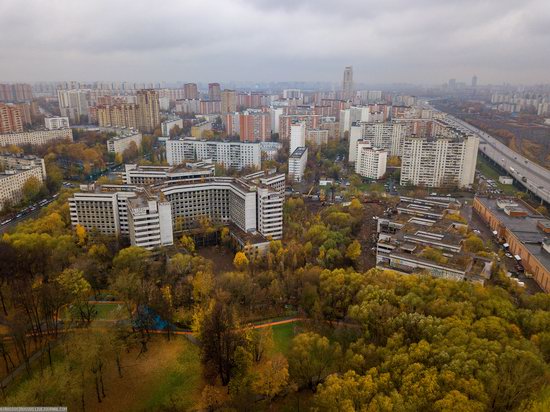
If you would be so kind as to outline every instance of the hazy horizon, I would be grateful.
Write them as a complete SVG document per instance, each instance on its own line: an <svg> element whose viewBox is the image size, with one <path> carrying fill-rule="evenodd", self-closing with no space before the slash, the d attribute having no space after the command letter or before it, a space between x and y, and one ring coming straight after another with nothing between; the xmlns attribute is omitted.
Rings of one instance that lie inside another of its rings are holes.
<svg viewBox="0 0 550 412"><path fill-rule="evenodd" d="M345 65L353 65L355 83L384 84L439 85L451 78L469 84L472 76L477 74L480 84L533 84L550 83L550 5L543 0L524 1L424 0L412 2L396 0L386 2L343 0L337 3L328 0L282 1L208 0L200 2L170 0L153 4L142 0L97 1L91 2L60 0L53 2L30 0L22 7L21 1L5 0L0 4L0 81L58 81L63 79L144 82L174 81L193 82L340 82Z"/></svg>

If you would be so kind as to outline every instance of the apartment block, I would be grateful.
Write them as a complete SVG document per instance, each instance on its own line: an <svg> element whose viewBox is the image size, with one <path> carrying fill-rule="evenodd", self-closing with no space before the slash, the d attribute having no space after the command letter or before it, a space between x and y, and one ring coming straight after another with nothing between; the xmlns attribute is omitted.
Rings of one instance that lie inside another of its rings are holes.
<svg viewBox="0 0 550 412"><path fill-rule="evenodd" d="M27 84L17 83L15 84L0 84L0 101L15 102L27 101L32 100L33 97L31 85Z"/></svg>
<svg viewBox="0 0 550 412"><path fill-rule="evenodd" d="M184 85L184 90L185 98L188 99L198 99L199 95L198 88L196 83L187 83L185 84Z"/></svg>
<svg viewBox="0 0 550 412"><path fill-rule="evenodd" d="M247 110L241 113L236 113L235 116L238 116L239 122L239 134L241 142L263 142L271 140L271 118L270 113L259 110Z"/></svg>
<svg viewBox="0 0 550 412"><path fill-rule="evenodd" d="M308 149L305 147L298 147L290 156L288 162L288 170L289 178L295 182L302 182L307 163Z"/></svg>
<svg viewBox="0 0 550 412"><path fill-rule="evenodd" d="M301 122L305 122L306 129L318 129L320 126L322 115L312 115L292 114L290 115L283 115L279 116L279 139L283 141L287 141L290 139L291 129L292 125Z"/></svg>
<svg viewBox="0 0 550 412"><path fill-rule="evenodd" d="M8 202L15 204L19 203L23 198L23 187L29 178L34 177L42 184L46 178L46 172L44 160L34 156L30 156L7 154L0 154L0 164L3 170L0 174L0 210Z"/></svg>
<svg viewBox="0 0 550 412"><path fill-rule="evenodd" d="M233 90L224 90L220 92L221 98L221 113L223 114L228 113L232 113L237 111L237 93Z"/></svg>
<svg viewBox="0 0 550 412"><path fill-rule="evenodd" d="M368 141L361 141L358 143L357 154L357 159L355 165L355 172L361 176L371 179L377 180L383 177L386 172L388 153L386 150L373 147Z"/></svg>
<svg viewBox="0 0 550 412"><path fill-rule="evenodd" d="M216 141L196 140L187 138L181 139L171 139L166 141L166 154L168 165L176 165L191 161L200 161L210 159L215 163L222 164L227 168L239 170L248 167L261 168L261 156L260 143L236 142Z"/></svg>
<svg viewBox="0 0 550 412"><path fill-rule="evenodd" d="M328 143L329 136L329 132L328 130L316 129L306 130L306 142L310 143L317 146L324 145Z"/></svg>
<svg viewBox="0 0 550 412"><path fill-rule="evenodd" d="M209 83L208 86L208 96L210 101L220 101L221 99L221 91L220 84L218 83Z"/></svg>
<svg viewBox="0 0 550 412"><path fill-rule="evenodd" d="M6 104L0 103L0 133L10 133L23 132L24 128L23 116L21 110L18 106L11 104Z"/></svg>
<svg viewBox="0 0 550 412"><path fill-rule="evenodd" d="M143 132L148 133L152 133L160 124L160 110L158 96L158 91L151 89L145 89L137 91L138 117L138 129Z"/></svg>
<svg viewBox="0 0 550 412"><path fill-rule="evenodd" d="M97 120L100 127L120 127L125 128L138 129L138 120L139 112L137 104L127 103L120 103L122 104L110 105L101 105L96 107Z"/></svg>
<svg viewBox="0 0 550 412"><path fill-rule="evenodd" d="M292 155L298 147L305 147L306 137L306 122L298 122L291 125L290 141L289 154Z"/></svg>
<svg viewBox="0 0 550 412"><path fill-rule="evenodd" d="M67 117L46 117L44 120L46 129L50 130L61 129L66 129L70 127L69 122L69 118Z"/></svg>
<svg viewBox="0 0 550 412"><path fill-rule="evenodd" d="M86 90L58 90L59 109L62 117L68 117L73 124L81 124L88 116L88 98Z"/></svg>
<svg viewBox="0 0 550 412"><path fill-rule="evenodd" d="M191 128L191 137L198 138L204 137L203 136L203 132L212 130L212 123L211 123L207 121L201 121L201 122L194 124Z"/></svg>
<svg viewBox="0 0 550 412"><path fill-rule="evenodd" d="M39 146L58 140L68 140L72 141L73 139L72 129L58 129L56 130L41 130L18 133L0 134L0 146L19 145L26 145Z"/></svg>
<svg viewBox="0 0 550 412"><path fill-rule="evenodd" d="M473 184L479 143L479 137L475 136L457 136L451 137L436 137L422 138L411 136L404 139L401 172L401 185L423 185L427 187L469 187Z"/></svg>
<svg viewBox="0 0 550 412"><path fill-rule="evenodd" d="M175 119L170 119L165 121L161 123L161 128L162 136L170 136L170 132L173 128L177 126L181 129L183 129L183 119L179 118L173 118Z"/></svg>
<svg viewBox="0 0 550 412"><path fill-rule="evenodd" d="M129 149L133 142L139 150L142 142L142 134L134 130L128 129L118 130L117 136L110 138L107 142L107 146L108 152L120 154L123 154L125 150Z"/></svg>

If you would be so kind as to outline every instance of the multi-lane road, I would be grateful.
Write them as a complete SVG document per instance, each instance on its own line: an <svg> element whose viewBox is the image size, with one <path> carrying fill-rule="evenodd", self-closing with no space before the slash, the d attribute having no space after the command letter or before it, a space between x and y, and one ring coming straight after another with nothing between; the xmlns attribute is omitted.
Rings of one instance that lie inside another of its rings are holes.
<svg viewBox="0 0 550 412"><path fill-rule="evenodd" d="M493 137L470 124L448 114L447 119L454 122L461 127L468 130L473 133L477 134L480 138L479 151L488 157L504 169L520 184L543 201L550 204L550 170L544 168L535 163L514 151Z"/></svg>

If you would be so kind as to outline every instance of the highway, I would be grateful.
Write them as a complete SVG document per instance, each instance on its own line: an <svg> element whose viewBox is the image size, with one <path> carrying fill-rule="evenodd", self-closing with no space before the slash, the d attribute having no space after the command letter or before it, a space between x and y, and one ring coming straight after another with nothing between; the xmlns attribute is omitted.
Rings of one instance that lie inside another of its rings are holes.
<svg viewBox="0 0 550 412"><path fill-rule="evenodd" d="M514 151L493 137L482 131L472 125L448 114L446 116L447 120L455 123L462 128L466 129L480 137L479 151L484 154L508 172L516 181L522 185L529 191L548 204L550 204L550 170L544 168Z"/></svg>

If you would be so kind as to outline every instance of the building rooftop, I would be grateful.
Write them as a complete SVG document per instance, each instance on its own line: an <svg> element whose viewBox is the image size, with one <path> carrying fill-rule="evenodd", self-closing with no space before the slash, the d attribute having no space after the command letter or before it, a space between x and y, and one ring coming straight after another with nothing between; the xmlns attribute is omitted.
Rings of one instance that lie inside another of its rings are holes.
<svg viewBox="0 0 550 412"><path fill-rule="evenodd" d="M299 159L300 158L306 153L307 149L306 147L299 147L295 149L295 151L290 155L290 159L291 158Z"/></svg>
<svg viewBox="0 0 550 412"><path fill-rule="evenodd" d="M477 197L477 199L495 215L505 227L509 229L520 241L526 244L531 243L538 243L539 245L548 237L540 228L550 226L550 220L539 214L531 210L522 203L515 200L513 202L514 207L509 202L503 202L503 199L494 199ZM525 214L524 216L511 216L505 212L504 205L506 205L505 208L512 208ZM550 264L547 266L550 268Z"/></svg>

